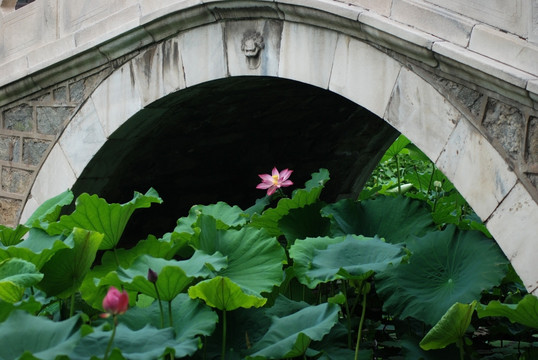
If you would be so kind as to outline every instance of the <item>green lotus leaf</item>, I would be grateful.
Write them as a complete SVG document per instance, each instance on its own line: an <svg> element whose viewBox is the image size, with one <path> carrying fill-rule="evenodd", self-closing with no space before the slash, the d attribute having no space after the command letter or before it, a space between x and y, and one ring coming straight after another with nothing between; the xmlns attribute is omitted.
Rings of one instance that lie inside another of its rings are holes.
<svg viewBox="0 0 538 360"><path fill-rule="evenodd" d="M19 258L31 262L39 269L59 250L70 247L63 241L64 237L60 235L52 236L48 235L44 230L32 228L29 231L27 238L15 245L7 247L0 247L0 261L12 258Z"/></svg>
<svg viewBox="0 0 538 360"><path fill-rule="evenodd" d="M80 338L80 334L74 329L80 317L76 316L64 321L55 322L45 317L34 316L20 310L12 313L7 320L0 324L0 337L1 341L4 346L0 346L0 359L17 359L21 358L44 359L54 359L62 355L68 355L76 345Z"/></svg>
<svg viewBox="0 0 538 360"><path fill-rule="evenodd" d="M212 279L203 281L189 288L188 292L189 296L193 299L199 298L205 301L207 305L222 310L230 311L241 307L245 308L256 307L261 307L266 303L267 299L242 287L235 283L227 277L218 276Z"/></svg>
<svg viewBox="0 0 538 360"><path fill-rule="evenodd" d="M314 256L316 250L321 250L326 249L331 244L342 242L346 239L343 235L338 237L329 237L307 238L303 240L297 240L290 248L289 255L293 260L293 267L298 281L312 289L316 287L321 281L318 279L312 279L307 274L310 269L311 262Z"/></svg>
<svg viewBox="0 0 538 360"><path fill-rule="evenodd" d="M322 215L329 217L331 221L331 235L338 236L352 234L369 237L380 236L390 243L404 243L417 236L422 236L433 229L433 222L430 212L422 202L405 197L382 196L375 199L359 202L349 199L345 199L333 204L329 205L322 209Z"/></svg>
<svg viewBox="0 0 538 360"><path fill-rule="evenodd" d="M29 228L21 224L20 224L14 229L10 228L0 224L0 243L4 246L9 247L7 246L15 245L21 242L24 235L28 232Z"/></svg>
<svg viewBox="0 0 538 360"><path fill-rule="evenodd" d="M306 351L311 341L318 341L328 334L333 326L338 322L338 315L340 308L338 305L325 303L317 306L309 306L290 315L279 318L274 318L270 327L266 334L256 343L252 349L252 354L246 358L255 360L268 358L271 359L278 359L291 358L303 355Z"/></svg>
<svg viewBox="0 0 538 360"><path fill-rule="evenodd" d="M282 235L282 232L278 225L280 220L291 211L289 210L301 208L314 203L318 201L321 192L325 184L329 179L329 172L325 169L319 169L321 170L317 173L312 174L312 179L305 184L305 189L298 189L294 191L291 198L283 198L279 200L276 208L268 209L260 215L256 214L253 215L251 221L251 226L265 229L270 235L275 236Z"/></svg>
<svg viewBox="0 0 538 360"><path fill-rule="evenodd" d="M209 254L217 252L228 258L228 266L216 272L217 275L230 278L234 283L255 293L270 292L275 285L279 285L283 279L283 265L286 261L285 251L276 239L263 230L249 227L245 227L238 230L232 229L225 230L217 229L216 219L206 215L201 215L200 222L199 249Z"/></svg>
<svg viewBox="0 0 538 360"><path fill-rule="evenodd" d="M83 280L90 269L96 257L97 251L103 239L103 234L78 228L74 228L65 243L72 244L72 248L59 249L40 270L45 275L38 286L50 296L56 296L62 298L68 297L78 290Z"/></svg>
<svg viewBox="0 0 538 360"><path fill-rule="evenodd" d="M130 202L123 204L108 204L104 199L100 198L96 195L91 195L84 193L79 196L76 201L76 209L72 214L62 216L59 222L51 223L46 230L50 234L68 233L75 227L77 227L98 232L104 234L104 238L100 246L100 250L114 248L119 241L127 223L133 212L137 209L150 207L152 203L162 203L162 199L160 198L155 190L151 188L144 196L136 191L134 197Z"/></svg>
<svg viewBox="0 0 538 360"><path fill-rule="evenodd" d="M296 209L291 209L288 214L283 217L279 220L278 225L290 245L294 243L296 239L303 239L307 237L327 236L330 224L329 219L321 216L320 211L324 204L320 202L316 202L316 203L304 206L304 207Z"/></svg>
<svg viewBox="0 0 538 360"><path fill-rule="evenodd" d="M386 161L399 154L411 143L409 139L407 139L404 135L400 135L391 145L386 151L381 160L380 161L381 163Z"/></svg>
<svg viewBox="0 0 538 360"><path fill-rule="evenodd" d="M63 207L68 205L72 203L74 196L71 190L66 190L66 191L47 200L40 205L29 218L26 222L25 225L29 227L36 227L45 229L48 227L48 223L53 222L57 220Z"/></svg>
<svg viewBox="0 0 538 360"><path fill-rule="evenodd" d="M226 266L226 259L218 252L212 255L205 254L203 251L197 251L192 258L184 261L168 260L153 257L146 255L139 256L128 269L119 269L117 272L118 279L129 289L138 291L157 299L154 284L147 279L148 270L151 269L159 275L156 284L161 300L167 301L171 301L189 285L195 277L206 277L221 269ZM115 285L114 281L110 282L108 277L100 281L100 285Z"/></svg>
<svg viewBox="0 0 538 360"><path fill-rule="evenodd" d="M538 330L538 298L532 294L528 294L516 304L503 304L496 300L492 301L487 305L479 304L476 309L479 318L490 316L500 316L507 317L512 322L518 323Z"/></svg>
<svg viewBox="0 0 538 360"><path fill-rule="evenodd" d="M0 299L10 303L15 303L21 300L25 289L38 283L43 278L43 274L38 271L34 264L18 258L13 258L0 262Z"/></svg>
<svg viewBox="0 0 538 360"><path fill-rule="evenodd" d="M123 324L119 322L111 348L119 350L124 358L132 360L143 360L162 359L164 354L173 353L176 358L181 358L189 356L195 353L198 349L199 340L196 338L192 338L179 341L176 339L173 328L157 329L149 325L137 330L132 330ZM69 354L69 358L73 360L87 360L93 355L99 358L103 357L111 335L111 331L103 331L103 325L81 339L75 349Z"/></svg>
<svg viewBox="0 0 538 360"><path fill-rule="evenodd" d="M474 301L470 304L466 304L456 303L450 307L448 311L444 314L437 324L427 333L420 343L420 347L425 350L437 349L441 349L453 343L461 343L466 331L470 324L473 313L477 302Z"/></svg>
<svg viewBox="0 0 538 360"><path fill-rule="evenodd" d="M25 311L30 314L37 314L41 309L43 305L42 303L38 301L32 296L16 303L10 303L0 300L0 323L6 320L13 311L20 310Z"/></svg>
<svg viewBox="0 0 538 360"><path fill-rule="evenodd" d="M193 338L199 335L208 336L212 334L215 329L218 318L217 313L200 301L192 299L186 294L180 294L173 299L171 304L173 319L173 324L176 334L176 340L181 341ZM156 328L160 328L160 313L159 306L157 301L153 301L151 305L144 308L134 307L121 316L120 321L133 330L140 330L148 324ZM165 309L165 319L168 318Z"/></svg>
<svg viewBox="0 0 538 360"><path fill-rule="evenodd" d="M480 298L481 291L499 284L505 273L507 261L496 244L479 232L473 231L459 231L453 226L449 226L446 230L433 232L407 245L412 254L409 263L399 265L389 269L376 278L376 285L378 293L384 298L384 310L403 319L412 316L429 324L434 325L455 302L469 303Z"/></svg>

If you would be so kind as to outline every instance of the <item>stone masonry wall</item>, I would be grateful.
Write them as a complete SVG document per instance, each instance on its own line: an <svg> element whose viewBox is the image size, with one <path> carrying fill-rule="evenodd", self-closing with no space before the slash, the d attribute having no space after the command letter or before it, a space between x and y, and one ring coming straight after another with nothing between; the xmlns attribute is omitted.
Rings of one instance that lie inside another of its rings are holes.
<svg viewBox="0 0 538 360"><path fill-rule="evenodd" d="M92 73L83 75L67 81L18 101L0 108L0 224L10 226L15 225L36 173L39 169L42 161L76 110L95 88L100 81L111 71L107 68Z"/></svg>

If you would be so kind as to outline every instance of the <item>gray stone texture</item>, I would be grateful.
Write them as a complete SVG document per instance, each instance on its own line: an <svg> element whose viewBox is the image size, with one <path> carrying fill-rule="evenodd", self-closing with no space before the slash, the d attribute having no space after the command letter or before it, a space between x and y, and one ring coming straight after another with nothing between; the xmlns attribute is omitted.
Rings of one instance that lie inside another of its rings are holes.
<svg viewBox="0 0 538 360"><path fill-rule="evenodd" d="M63 103L68 101L67 96L67 88L64 86L53 90L53 96L55 101L57 102L61 102Z"/></svg>
<svg viewBox="0 0 538 360"><path fill-rule="evenodd" d="M480 115L482 100L485 96L477 91L476 91L458 83L449 80L445 78L435 77L436 82L442 86L442 88L449 92L452 95L471 112L471 114L477 117Z"/></svg>
<svg viewBox="0 0 538 360"><path fill-rule="evenodd" d="M43 157L51 141L29 138L23 140L23 163L27 165L38 165Z"/></svg>
<svg viewBox="0 0 538 360"><path fill-rule="evenodd" d="M30 106L24 104L5 111L4 114L4 128L9 130L22 131L33 131L33 108Z"/></svg>
<svg viewBox="0 0 538 360"><path fill-rule="evenodd" d="M38 132L42 134L55 135L59 133L63 126L71 116L73 111L73 107L37 107L36 113L37 119L37 128Z"/></svg>
<svg viewBox="0 0 538 360"><path fill-rule="evenodd" d="M499 141L510 156L516 160L522 154L521 150L525 132L525 121L523 116L519 109L494 99L489 98L484 116L483 125L487 130L488 134Z"/></svg>
<svg viewBox="0 0 538 360"><path fill-rule="evenodd" d="M11 162L20 162L20 138L16 136L0 136L0 160Z"/></svg>
<svg viewBox="0 0 538 360"><path fill-rule="evenodd" d="M26 170L14 168L3 167L1 173L1 189L6 192L20 194L24 194L30 184L31 178L33 172Z"/></svg>
<svg viewBox="0 0 538 360"><path fill-rule="evenodd" d="M5 198L0 196L0 224L7 226L15 226L17 222L17 218L22 204L21 200Z"/></svg>
<svg viewBox="0 0 538 360"><path fill-rule="evenodd" d="M532 166L533 165L538 169L538 117L530 117L528 127L527 139L526 144L526 159L528 164Z"/></svg>

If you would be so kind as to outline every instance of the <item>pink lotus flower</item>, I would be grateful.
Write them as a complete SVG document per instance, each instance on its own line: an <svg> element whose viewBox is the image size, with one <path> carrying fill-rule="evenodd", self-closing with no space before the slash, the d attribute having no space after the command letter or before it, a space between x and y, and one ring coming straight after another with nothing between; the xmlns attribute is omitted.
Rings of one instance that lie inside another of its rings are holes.
<svg viewBox="0 0 538 360"><path fill-rule="evenodd" d="M121 292L117 289L115 287L111 286L103 300L102 305L106 313L101 316L103 317L107 317L111 315L116 315L125 313L128 309L129 299L127 292L124 290Z"/></svg>
<svg viewBox="0 0 538 360"><path fill-rule="evenodd" d="M273 194L279 188L288 186L293 185L293 182L288 179L293 171L294 170L285 169L280 172L274 167L271 175L267 174L261 174L257 175L262 179L262 182L255 187L258 189L267 189L267 195L269 196Z"/></svg>

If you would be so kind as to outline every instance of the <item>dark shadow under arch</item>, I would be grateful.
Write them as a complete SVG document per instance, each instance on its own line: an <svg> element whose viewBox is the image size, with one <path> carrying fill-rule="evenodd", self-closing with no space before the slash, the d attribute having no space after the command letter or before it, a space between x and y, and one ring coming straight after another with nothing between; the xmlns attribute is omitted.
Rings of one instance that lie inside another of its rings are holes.
<svg viewBox="0 0 538 360"><path fill-rule="evenodd" d="M254 188L259 181L257 174L269 172L273 166L294 169L292 179L297 186L302 186L312 173L322 167L330 170L331 178L323 195L329 201L341 196L355 196L369 176L384 151L399 133L376 115L335 93L295 81L266 77L233 77L205 83L173 93L149 105L159 116L149 119L141 112L130 119L115 132L89 163L73 187L75 195L86 192L99 194L110 202L125 202L131 199L134 191L144 192L150 187L154 187L164 200L163 204L136 212L125 234L125 241L136 241L151 233L157 235L173 230L177 219L186 214L193 204L209 204L221 200L246 209L265 193Z"/></svg>

